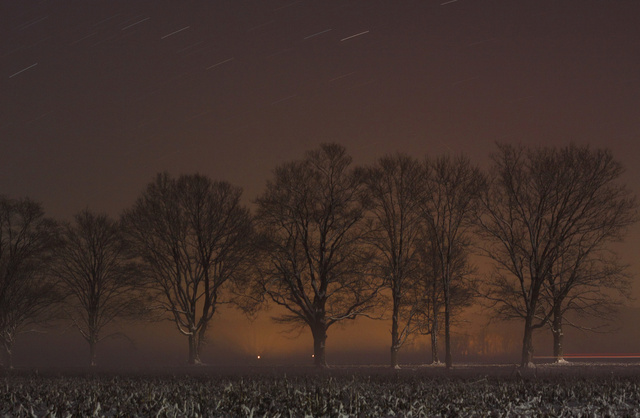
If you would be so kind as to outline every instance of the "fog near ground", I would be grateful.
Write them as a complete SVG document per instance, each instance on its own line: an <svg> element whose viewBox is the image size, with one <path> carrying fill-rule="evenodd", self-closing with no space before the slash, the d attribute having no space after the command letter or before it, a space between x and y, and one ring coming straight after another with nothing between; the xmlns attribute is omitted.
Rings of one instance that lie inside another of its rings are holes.
<svg viewBox="0 0 640 418"><path fill-rule="evenodd" d="M282 366L312 365L313 342L309 331L303 328L301 332L285 332L286 328L274 325L267 314L251 321L235 310L226 308L214 320L208 344L203 351L202 360L206 365L232 367L284 365ZM98 365L102 368L155 368L183 366L187 361L187 339L176 331L175 326L168 322L153 323L136 323L123 328L132 341L120 338L108 339L100 344L98 350ZM453 336L454 363L517 363L520 357L522 324L514 321L489 323L476 312L468 312L464 317L465 322L456 327ZM328 330L327 357L330 365L387 365L389 357L389 322L362 318ZM72 368L87 366L89 349L83 339L70 328L59 327L41 332L21 335L15 346L15 363L17 367ZM565 332L565 352L569 359L571 354L591 354L596 357L605 354L633 354L640 350L640 338L635 331L634 323L640 315L640 308L624 308L620 313L620 327L610 333L593 333L568 328ZM419 336L400 350L400 363L405 365L428 364L431 360L429 336ZM549 362L552 354L552 336L548 329L541 329L535 335L535 354L540 362ZM590 361L602 361L595 358Z"/></svg>

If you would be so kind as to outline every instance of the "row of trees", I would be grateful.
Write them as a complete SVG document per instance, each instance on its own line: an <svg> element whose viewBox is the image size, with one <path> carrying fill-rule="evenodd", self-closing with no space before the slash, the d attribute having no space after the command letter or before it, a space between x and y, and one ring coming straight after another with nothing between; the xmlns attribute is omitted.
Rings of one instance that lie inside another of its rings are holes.
<svg viewBox="0 0 640 418"><path fill-rule="evenodd" d="M68 318L89 344L91 365L96 363L95 347L102 339L119 334L105 333L117 318L161 318L171 320L188 340L189 364L197 364L210 322L221 303L232 303L253 315L267 302L279 306L283 314L274 319L294 327L308 327L313 336L315 365L326 366L325 345L331 325L361 316L391 319L390 365L397 367L399 350L413 335L430 334L434 361L438 361L438 337L443 327L446 367L452 367L451 330L457 313L475 301L491 307L497 318L523 320L522 367L532 364L534 329L548 326L554 335L554 354L561 361L563 326L568 324L567 312L600 316L612 314L619 297L629 294L630 278L609 244L622 238L627 228L637 220L636 200L620 181L622 167L607 151L575 146L560 148L533 148L499 145L486 174L464 156L447 156L421 161L402 154L386 156L367 167L354 167L344 147L326 143L299 160L277 166L262 195L256 198L254 215L241 203L241 189L200 175L172 176L160 173L118 221L84 210L72 222L62 224L46 218L40 206L29 199L0 198L0 335L8 367L16 335L48 320ZM491 271L479 275L469 260L475 252L493 261Z"/></svg>

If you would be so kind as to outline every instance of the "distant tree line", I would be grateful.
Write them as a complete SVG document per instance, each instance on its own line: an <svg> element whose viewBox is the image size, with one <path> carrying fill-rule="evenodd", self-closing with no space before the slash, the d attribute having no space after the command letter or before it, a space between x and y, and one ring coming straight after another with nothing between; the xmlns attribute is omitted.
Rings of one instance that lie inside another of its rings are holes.
<svg viewBox="0 0 640 418"><path fill-rule="evenodd" d="M161 172L118 220L84 209L69 223L47 218L40 204L28 199L0 198L0 333L5 367L12 367L13 342L20 333L65 320L74 326L89 345L89 364L96 365L96 345L105 338L125 335L113 331L120 319L166 319L188 340L188 364L198 364L212 318L222 303L230 303L253 315L269 304L281 307L277 322L311 330L315 365L326 366L325 346L331 325L364 316L391 322L390 365L398 368L398 353L405 343L419 334L431 336L432 362L439 363L439 335L444 335L445 367L452 367L451 333L460 312L474 303L489 307L496 318L523 321L522 367L533 364L533 331L547 326L553 336L556 361L563 361L563 326L584 326L570 321L567 313L613 320L616 306L628 295L632 278L609 244L622 240L627 230L638 218L636 199L620 180L624 169L608 150L576 146L537 148L499 144L491 157L490 169L483 171L464 155L417 159L403 154L387 155L368 166L355 166L343 146L325 143L302 158L276 167L262 194L254 201L254 213L241 203L242 189L198 174L176 177ZM492 270L481 275L471 263L473 254L491 260Z"/></svg>

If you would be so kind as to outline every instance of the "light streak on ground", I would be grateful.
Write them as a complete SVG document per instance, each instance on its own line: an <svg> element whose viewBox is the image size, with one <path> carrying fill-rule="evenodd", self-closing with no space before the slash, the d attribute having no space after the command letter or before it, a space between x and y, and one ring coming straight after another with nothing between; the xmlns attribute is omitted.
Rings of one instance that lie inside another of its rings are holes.
<svg viewBox="0 0 640 418"><path fill-rule="evenodd" d="M368 29L367 31L361 32L342 39L340 40L341 42L360 36L369 33Z"/></svg>
<svg viewBox="0 0 640 418"><path fill-rule="evenodd" d="M38 65L38 63L36 63L32 65L19 71L15 73L8 77L11 78L12 78Z"/></svg>
<svg viewBox="0 0 640 418"><path fill-rule="evenodd" d="M640 353L581 353L579 354L566 354L561 357L567 359L640 359ZM542 359L555 359L557 356L535 356L535 358Z"/></svg>
<svg viewBox="0 0 640 418"><path fill-rule="evenodd" d="M164 39L178 33L190 28L190 26L188 26L183 28L168 34L160 38L160 39Z"/></svg>

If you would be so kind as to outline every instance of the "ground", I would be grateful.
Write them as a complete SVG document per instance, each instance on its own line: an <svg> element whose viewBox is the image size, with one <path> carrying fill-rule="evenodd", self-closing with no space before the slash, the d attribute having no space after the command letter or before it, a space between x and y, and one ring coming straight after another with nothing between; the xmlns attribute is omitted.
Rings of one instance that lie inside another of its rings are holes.
<svg viewBox="0 0 640 418"><path fill-rule="evenodd" d="M321 370L310 367L271 367L232 369L215 367L180 368L132 371L46 370L17 370L3 373L0 383L0 416L7 416L156 416L329 416L427 416L476 415L516 416L548 415L629 416L640 410L640 363L618 363L604 364L571 363L562 365L550 364L539 365L531 370L521 370L513 365L460 365L449 371L441 366L424 366L404 367L399 370L383 367L337 367Z"/></svg>

